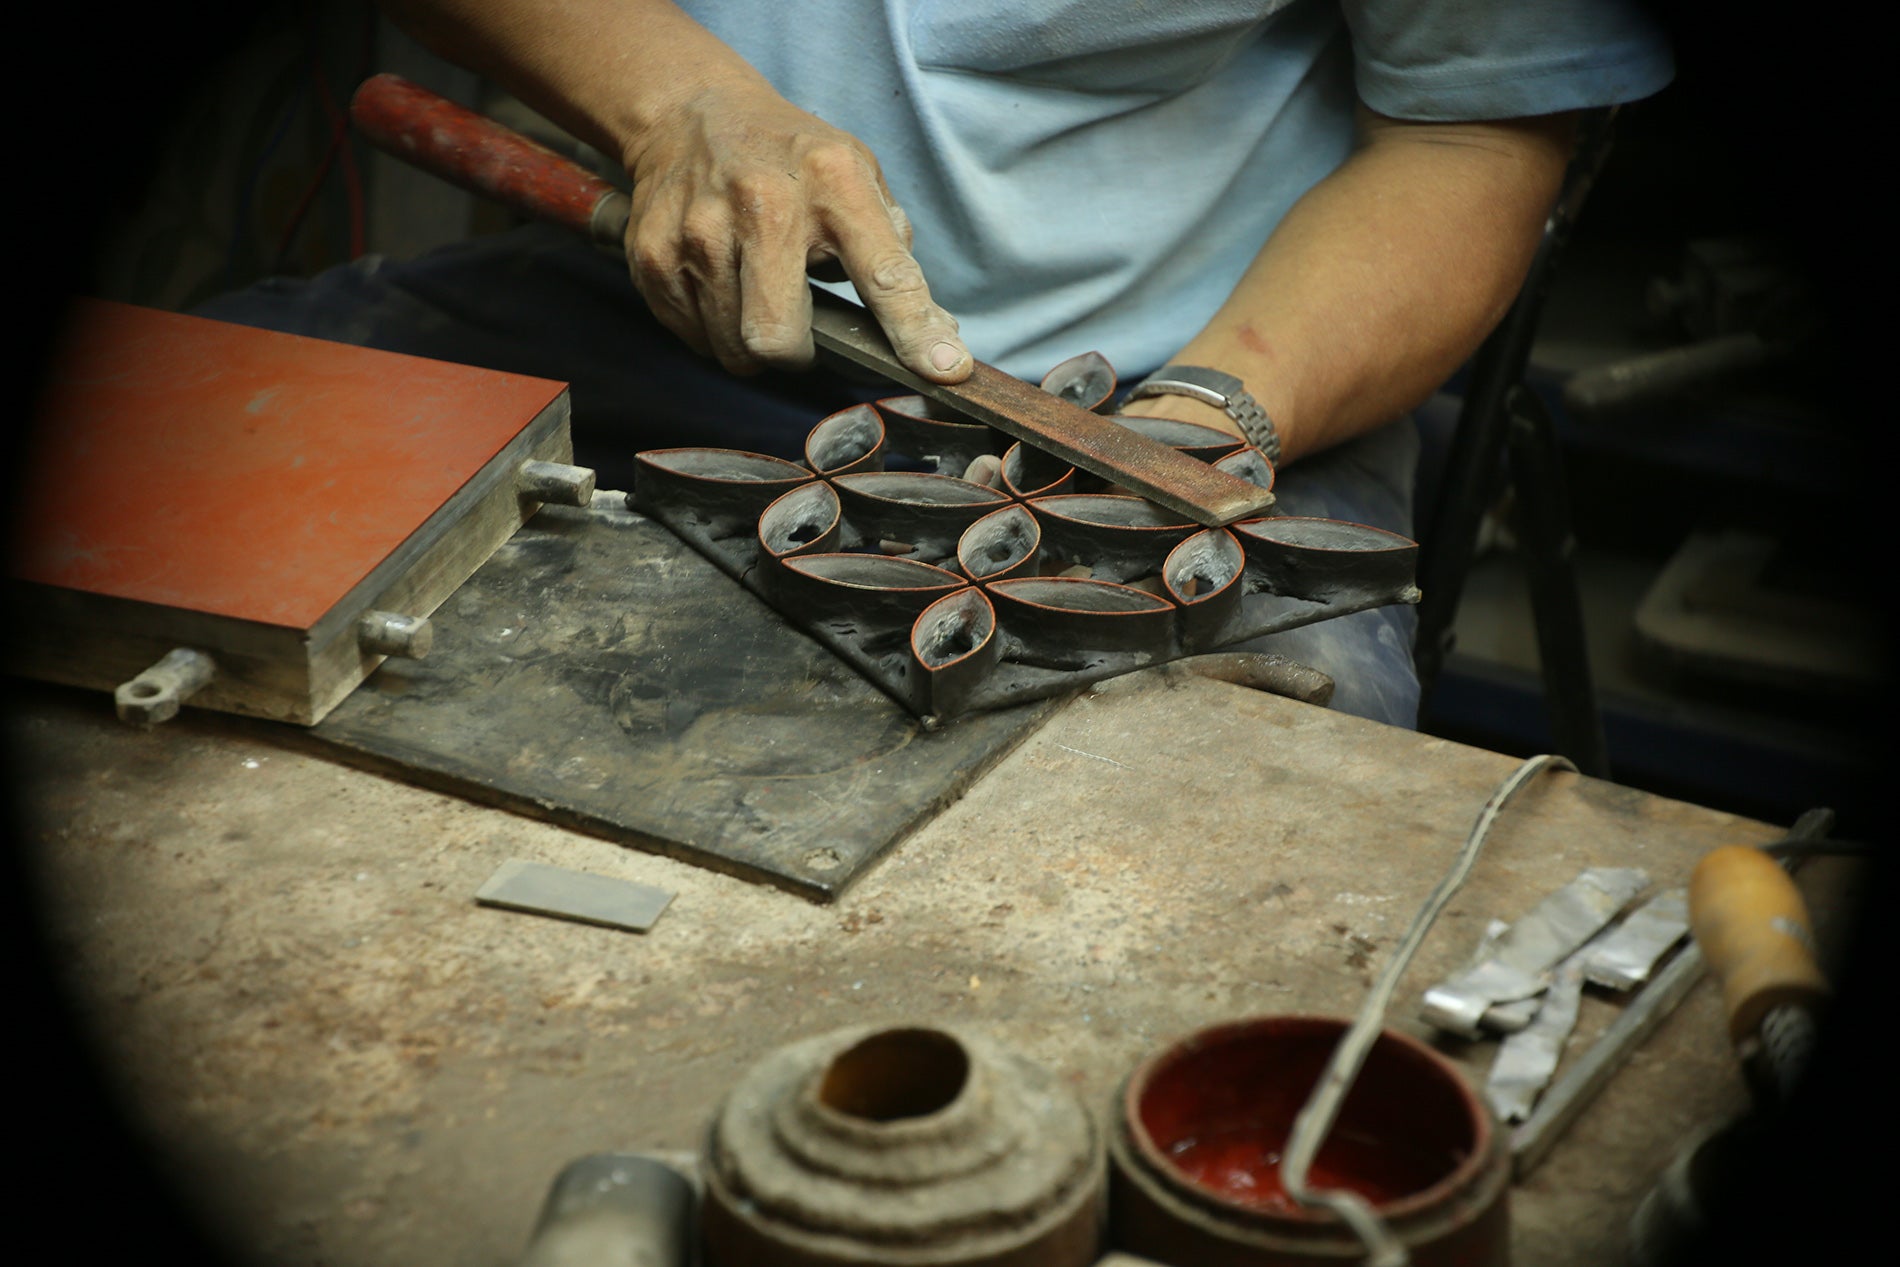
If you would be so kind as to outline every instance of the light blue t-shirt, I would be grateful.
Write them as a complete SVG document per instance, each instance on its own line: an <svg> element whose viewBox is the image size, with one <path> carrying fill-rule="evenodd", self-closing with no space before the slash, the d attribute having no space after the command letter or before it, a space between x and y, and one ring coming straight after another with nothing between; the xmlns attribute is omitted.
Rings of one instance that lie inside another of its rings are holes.
<svg viewBox="0 0 1900 1267"><path fill-rule="evenodd" d="M1288 208L1350 152L1354 95L1387 116L1431 121L1506 118L1629 102L1659 90L1673 73L1668 47L1626 0L790 0L683 0L685 8L762 72L790 100L868 144L915 229L915 251L938 302L955 315L975 356L1031 379L1070 355L1099 350L1129 381L1162 363L1209 320Z"/></svg>

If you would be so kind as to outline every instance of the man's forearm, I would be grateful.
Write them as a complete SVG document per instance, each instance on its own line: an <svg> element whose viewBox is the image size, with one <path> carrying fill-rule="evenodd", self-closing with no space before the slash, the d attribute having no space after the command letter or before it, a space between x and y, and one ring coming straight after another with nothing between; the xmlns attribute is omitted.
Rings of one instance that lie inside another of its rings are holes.
<svg viewBox="0 0 1900 1267"><path fill-rule="evenodd" d="M1212 322L1180 351L1177 361L1214 367L1240 377L1273 420L1282 438L1282 464L1375 428L1419 404L1465 360L1500 319L1520 287L1560 183L1573 140L1568 117L1465 124L1405 124L1362 112L1362 142L1347 162L1308 193L1284 219ZM1181 397L1142 400L1137 409L1228 426L1215 410Z"/></svg>

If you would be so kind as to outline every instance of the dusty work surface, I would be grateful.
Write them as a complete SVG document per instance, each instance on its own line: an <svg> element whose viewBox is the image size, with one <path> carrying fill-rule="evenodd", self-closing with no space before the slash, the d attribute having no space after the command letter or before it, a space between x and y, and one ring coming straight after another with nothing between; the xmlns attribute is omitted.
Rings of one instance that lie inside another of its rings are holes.
<svg viewBox="0 0 1900 1267"><path fill-rule="evenodd" d="M601 1150L693 1150L718 1099L753 1061L785 1041L855 1022L952 1021L981 1026L1070 1079L1099 1111L1137 1059L1190 1028L1251 1013L1348 1013L1514 760L1214 682L1145 673L1072 702L831 906L278 747L262 727L197 716L143 734L117 725L102 700L59 692L33 698L14 736L33 762L26 788L44 840L37 867L72 984L171 1162L239 1243L279 1266L502 1267L521 1251L547 1185L568 1159ZM1512 1199L1519 1264L1615 1262L1632 1208L1686 1135L1744 1104L1711 985L1702 983ZM1464 959L1489 916L1515 917L1587 865L1642 865L1658 883L1679 882L1707 848L1769 839L1777 828L1563 774L1547 775L1514 802L1403 986L1392 1023L1416 1036L1419 992ZM640 936L477 906L472 896L500 863L515 856L661 886L678 894L653 931ZM1495 1049L1482 1044L1446 1049L1479 1081ZM1591 999L1572 1057L1614 1011Z"/></svg>
<svg viewBox="0 0 1900 1267"><path fill-rule="evenodd" d="M657 523L624 510L621 494L603 494L595 510L545 506L435 614L436 644L425 660L391 660L309 734L314 740L431 785L573 825L623 842L828 900L1043 720L1052 705L1031 704L972 717L936 732L924 732L914 718L818 643L806 637Z"/></svg>

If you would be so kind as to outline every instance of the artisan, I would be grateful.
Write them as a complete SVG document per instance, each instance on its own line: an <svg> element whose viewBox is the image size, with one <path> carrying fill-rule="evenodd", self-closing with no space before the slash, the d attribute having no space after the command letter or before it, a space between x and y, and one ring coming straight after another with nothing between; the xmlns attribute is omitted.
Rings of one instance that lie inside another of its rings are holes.
<svg viewBox="0 0 1900 1267"><path fill-rule="evenodd" d="M204 315L569 381L579 459L622 488L638 449L700 443L794 455L818 418L883 390L813 370L807 271L849 280L915 373L946 384L968 376L973 355L1030 380L1077 352L1102 352L1127 384L1151 385L1127 412L1191 420L1248 435L1286 469L1276 488L1286 513L1347 519L1409 534L1418 438L1409 417L1475 349L1519 290L1572 151L1576 111L1634 101L1668 82L1670 53L1627 0L781 0L384 0L392 19L439 53L482 74L625 169L634 192L624 265L576 238L539 226L473 239L403 263L368 257L309 281L274 280L201 308ZM1380 609L1276 635L1263 645L1332 674L1337 708L1408 727L1417 720L1411 608Z"/></svg>

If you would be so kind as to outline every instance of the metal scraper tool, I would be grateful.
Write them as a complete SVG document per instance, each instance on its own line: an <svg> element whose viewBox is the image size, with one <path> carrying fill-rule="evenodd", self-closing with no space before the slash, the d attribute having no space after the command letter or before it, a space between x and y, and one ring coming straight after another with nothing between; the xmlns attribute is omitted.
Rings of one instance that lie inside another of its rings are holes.
<svg viewBox="0 0 1900 1267"><path fill-rule="evenodd" d="M1266 513L1274 494L980 362L965 382L945 387L905 370L869 312L828 292L813 289L813 338L821 354L873 371L1032 446L1208 526L1221 526ZM586 235L593 241L619 250L631 207L629 196L576 163L479 114L392 74L367 79L352 99L351 116L358 129L378 148L467 190L494 199L522 213Z"/></svg>

